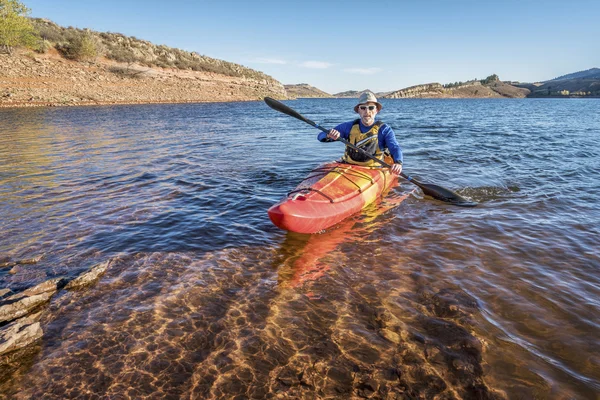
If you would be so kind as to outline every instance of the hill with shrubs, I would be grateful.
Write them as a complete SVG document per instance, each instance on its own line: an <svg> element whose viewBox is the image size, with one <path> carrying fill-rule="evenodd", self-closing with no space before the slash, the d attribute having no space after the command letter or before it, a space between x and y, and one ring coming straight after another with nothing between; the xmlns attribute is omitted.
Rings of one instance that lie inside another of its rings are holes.
<svg viewBox="0 0 600 400"><path fill-rule="evenodd" d="M20 15L18 32L10 36L5 34L6 29L0 31L0 106L72 105L93 104L228 101L241 101L262 99L266 96L283 99L288 98L285 89L281 83L264 73L233 63L162 45L156 45L144 40L117 33L103 32L60 26L46 19L31 19Z"/></svg>

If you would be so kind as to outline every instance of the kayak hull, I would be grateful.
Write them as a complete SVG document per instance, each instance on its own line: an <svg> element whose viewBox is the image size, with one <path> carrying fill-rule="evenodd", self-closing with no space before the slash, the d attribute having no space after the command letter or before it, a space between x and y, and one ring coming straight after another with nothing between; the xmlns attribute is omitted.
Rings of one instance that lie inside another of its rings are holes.
<svg viewBox="0 0 600 400"><path fill-rule="evenodd" d="M383 195L388 189L397 184L398 176L390 173L388 168L374 168L358 166L339 162L333 162L322 165L315 169L293 190L283 199L268 210L268 214L273 224L284 230L301 233L316 233L324 230L338 223L361 210Z"/></svg>

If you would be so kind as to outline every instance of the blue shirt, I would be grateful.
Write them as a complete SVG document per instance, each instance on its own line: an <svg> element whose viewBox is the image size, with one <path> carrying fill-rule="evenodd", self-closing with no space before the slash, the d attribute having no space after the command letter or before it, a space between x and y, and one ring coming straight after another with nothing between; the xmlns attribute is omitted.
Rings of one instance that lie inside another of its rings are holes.
<svg viewBox="0 0 600 400"><path fill-rule="evenodd" d="M387 148L395 162L403 163L403 157L402 150L391 127L386 124L382 124L378 132L378 140L379 148L383 151ZM348 141L351 129L354 124L354 120L340 124L334 128L340 132L340 137ZM328 135L324 132L320 132L318 135L318 140L322 142L328 142L333 141L325 137ZM367 127L359 119L359 127L362 134L370 130L372 126Z"/></svg>

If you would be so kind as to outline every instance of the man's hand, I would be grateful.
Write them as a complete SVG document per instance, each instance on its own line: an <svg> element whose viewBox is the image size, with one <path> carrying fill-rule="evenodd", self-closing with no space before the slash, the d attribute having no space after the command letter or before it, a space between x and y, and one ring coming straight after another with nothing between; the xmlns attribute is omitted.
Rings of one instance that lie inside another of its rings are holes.
<svg viewBox="0 0 600 400"><path fill-rule="evenodd" d="M402 171L402 164L398 164L394 163L390 168L390 170L393 174L400 175Z"/></svg>
<svg viewBox="0 0 600 400"><path fill-rule="evenodd" d="M340 137L340 132L334 129L331 129L327 134L327 138L335 141L336 140Z"/></svg>

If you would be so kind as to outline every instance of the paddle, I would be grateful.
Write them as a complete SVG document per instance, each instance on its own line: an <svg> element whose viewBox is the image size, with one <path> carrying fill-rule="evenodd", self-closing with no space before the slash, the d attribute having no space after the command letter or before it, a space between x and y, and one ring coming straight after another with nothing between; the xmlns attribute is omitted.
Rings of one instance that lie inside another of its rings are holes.
<svg viewBox="0 0 600 400"><path fill-rule="evenodd" d="M437 185L422 183L415 179L401 172L401 176L422 189L424 193L436 199L450 203L457 206L470 207L474 207L478 203L469 201L456 193L450 190ZM282 103L269 97L265 97L264 100L269 107L300 120L326 133L330 131L303 116L294 110ZM362 149L342 138L337 139L351 148L360 152L385 167L392 167L384 161L366 152Z"/></svg>

